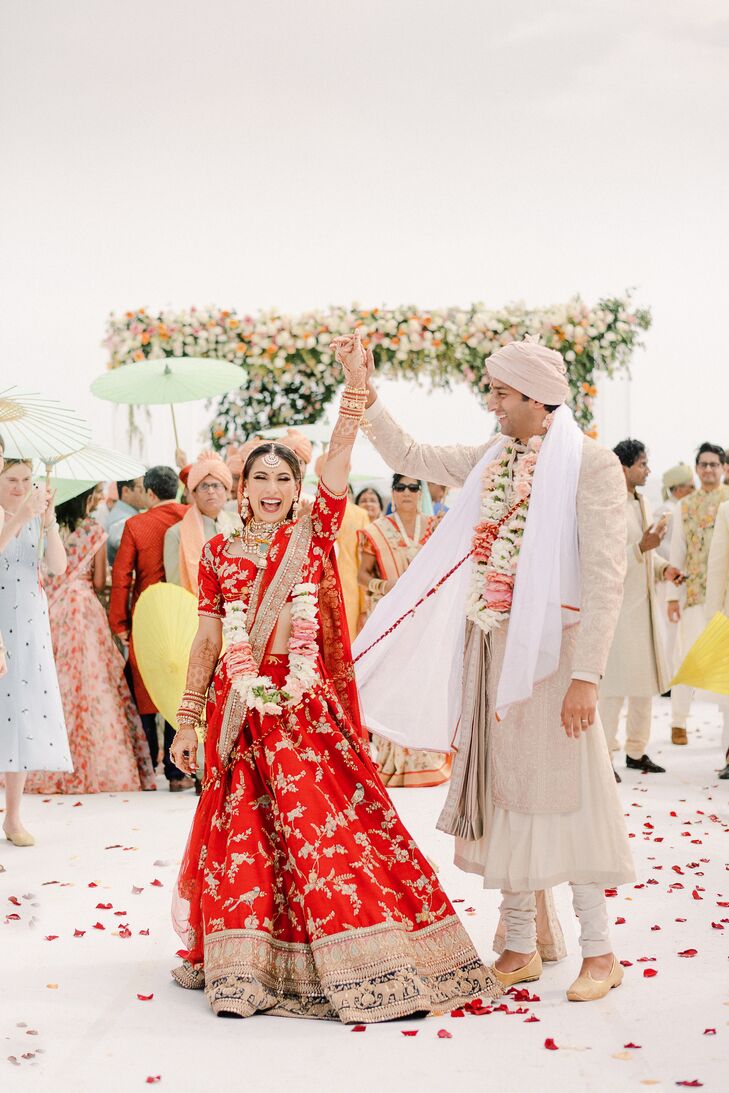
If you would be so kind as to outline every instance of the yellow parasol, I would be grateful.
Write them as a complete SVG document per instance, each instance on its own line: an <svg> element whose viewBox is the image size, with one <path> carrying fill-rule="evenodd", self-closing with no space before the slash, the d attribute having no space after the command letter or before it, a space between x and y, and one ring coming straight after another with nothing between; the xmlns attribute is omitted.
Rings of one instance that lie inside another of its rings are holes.
<svg viewBox="0 0 729 1093"><path fill-rule="evenodd" d="M671 684L684 684L720 694L729 694L729 618L721 612L717 612L687 654Z"/></svg>
<svg viewBox="0 0 729 1093"><path fill-rule="evenodd" d="M196 597L184 588L166 583L158 583L147 588L141 595L134 609L132 634L136 658L143 681L151 698L166 720L177 729L176 714L184 691L190 648L197 630L198 622Z"/></svg>

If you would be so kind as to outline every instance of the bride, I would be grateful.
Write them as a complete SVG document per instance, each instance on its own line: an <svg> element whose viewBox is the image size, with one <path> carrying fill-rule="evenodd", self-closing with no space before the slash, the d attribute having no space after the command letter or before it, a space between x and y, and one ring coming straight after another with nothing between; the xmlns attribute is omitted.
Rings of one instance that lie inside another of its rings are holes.
<svg viewBox="0 0 729 1093"><path fill-rule="evenodd" d="M296 519L302 472L291 450L271 442L257 446L246 459L238 492L243 530L232 536L217 535L205 546L200 567L199 628L192 647L172 759L185 773L194 773L198 731L205 722L205 781L177 883L174 911L175 926L187 947L186 960L172 974L182 987L204 990L215 1015L244 1017L257 1013L374 1023L461 1005L475 996L498 995L501 989L479 957L427 861L401 823L369 757L367 735L362 729L342 598L332 550L346 504L351 452L365 405L368 358L357 333L331 343L345 372L346 385L312 513Z"/></svg>

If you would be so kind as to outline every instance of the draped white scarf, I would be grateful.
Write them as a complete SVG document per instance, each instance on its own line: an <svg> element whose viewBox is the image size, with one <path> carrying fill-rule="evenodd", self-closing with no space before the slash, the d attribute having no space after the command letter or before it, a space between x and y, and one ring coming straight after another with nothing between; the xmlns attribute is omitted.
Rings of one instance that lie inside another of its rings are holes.
<svg viewBox="0 0 729 1093"><path fill-rule="evenodd" d="M472 563L470 559L392 633L381 636L470 551L474 529L480 518L481 480L486 466L501 454L507 439L498 435L468 477L458 499L390 593L379 604L352 646L355 657L382 638L355 666L366 728L409 747L448 752L454 744L460 716L467 599ZM503 718L510 705L529 698L536 683L553 673L559 664L562 627L579 621L580 594L576 512L576 496L584 438L567 405L556 410L538 456L517 568L504 662L497 692L497 715Z"/></svg>

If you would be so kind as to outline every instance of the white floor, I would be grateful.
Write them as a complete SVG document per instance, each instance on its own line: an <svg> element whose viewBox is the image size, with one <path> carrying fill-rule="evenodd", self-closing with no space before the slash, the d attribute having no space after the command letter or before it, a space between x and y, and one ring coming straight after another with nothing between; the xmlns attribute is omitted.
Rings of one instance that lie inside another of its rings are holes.
<svg viewBox="0 0 729 1093"><path fill-rule="evenodd" d="M26 822L39 841L33 849L0 848L1 969L0 1004L0 1088L113 1093L142 1089L148 1082L174 1092L303 1090L387 1093L391 1090L619 1090L653 1086L659 1091L694 1080L716 1091L729 1086L729 783L715 779L720 760L717 708L698 704L689 748L669 744L667 703L660 702L651 754L670 769L660 777L623 772L622 794L639 872L639 885L622 889L611 900L614 945L627 967L624 985L599 1004L567 1004L563 993L580 963L567 889L557 893L571 955L563 965L548 965L540 983L529 985L540 1000L487 1016L442 1017L370 1027L358 1033L337 1024L258 1017L240 1022L213 1018L202 993L181 991L168 977L179 943L170 926L169 903L179 857L196 800L190 795L148 794L27 800ZM433 831L443 791L410 789L393 795L406 823L441 869L440 877L484 957L490 958L498 897L450 865L450 839ZM549 1037L559 1050L544 1049ZM694 948L694 958L677 955Z"/></svg>

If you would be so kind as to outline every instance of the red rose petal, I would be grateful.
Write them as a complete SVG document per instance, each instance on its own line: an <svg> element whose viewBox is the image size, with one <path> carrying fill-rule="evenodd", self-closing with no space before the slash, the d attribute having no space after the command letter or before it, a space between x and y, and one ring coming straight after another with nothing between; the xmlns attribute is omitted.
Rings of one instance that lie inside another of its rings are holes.
<svg viewBox="0 0 729 1093"><path fill-rule="evenodd" d="M684 923L687 921L686 918L677 918L676 917L675 922L680 923Z"/></svg>
<svg viewBox="0 0 729 1093"><path fill-rule="evenodd" d="M121 924L119 931L119 935L121 938L128 939L133 935L127 924Z"/></svg>
<svg viewBox="0 0 729 1093"><path fill-rule="evenodd" d="M89 882L88 887L90 888L94 888L98 887L98 884L95 882Z"/></svg>
<svg viewBox="0 0 729 1093"><path fill-rule="evenodd" d="M655 925L651 927L651 931L653 932L660 931L661 929L660 925Z"/></svg>
<svg viewBox="0 0 729 1093"><path fill-rule="evenodd" d="M9 902L13 905L17 907L18 907L22 906L21 902L16 896L12 896L10 897L9 898Z"/></svg>
<svg viewBox="0 0 729 1093"><path fill-rule="evenodd" d="M697 956L697 950L692 948L691 948L678 952L679 957L687 958L691 958Z"/></svg>
<svg viewBox="0 0 729 1093"><path fill-rule="evenodd" d="M706 1035L716 1035L716 1029L714 1028L708 1028L706 1029L705 1029L703 1034Z"/></svg>
<svg viewBox="0 0 729 1093"><path fill-rule="evenodd" d="M441 1039L447 1039L452 1038L452 1033L451 1033L444 1029L439 1029L437 1035L437 1037Z"/></svg>
<svg viewBox="0 0 729 1093"><path fill-rule="evenodd" d="M714 922L712 921L711 925L713 929L718 930L723 930L724 926L719 922Z"/></svg>
<svg viewBox="0 0 729 1093"><path fill-rule="evenodd" d="M696 1079L689 1080L677 1081L675 1084L678 1086L695 1088L704 1086L702 1085L704 1084Z"/></svg>
<svg viewBox="0 0 729 1093"><path fill-rule="evenodd" d="M366 1025L356 1025L354 1026L353 1026L351 1031L356 1032L362 1032L366 1031Z"/></svg>
<svg viewBox="0 0 729 1093"><path fill-rule="evenodd" d="M461 1018L465 1016L464 1010L461 1008L456 1008L449 1013L452 1018Z"/></svg>
<svg viewBox="0 0 729 1093"><path fill-rule="evenodd" d="M629 967L633 966L631 961L623 960L620 961L621 966L625 967Z"/></svg>
<svg viewBox="0 0 729 1093"><path fill-rule="evenodd" d="M154 993L147 995L137 994L137 999L141 1001L151 1001L154 997Z"/></svg>
<svg viewBox="0 0 729 1093"><path fill-rule="evenodd" d="M624 917L617 917L615 921L615 925L620 925L625 924L626 921Z"/></svg>
<svg viewBox="0 0 729 1093"><path fill-rule="evenodd" d="M604 890L605 896L609 898L617 896L617 888L608 888Z"/></svg>
<svg viewBox="0 0 729 1093"><path fill-rule="evenodd" d="M558 1050L558 1046L555 1042L553 1038L547 1038L544 1043L544 1047L548 1050Z"/></svg>
<svg viewBox="0 0 729 1093"><path fill-rule="evenodd" d="M74 932L73 936L76 938L82 937L86 934L84 930L75 929Z"/></svg>
<svg viewBox="0 0 729 1093"><path fill-rule="evenodd" d="M158 887L162 887L164 883L157 879L154 879L149 883L153 886Z"/></svg>
<svg viewBox="0 0 729 1093"><path fill-rule="evenodd" d="M98 903L95 909L109 910L112 909L112 903Z"/></svg>
<svg viewBox="0 0 729 1093"><path fill-rule="evenodd" d="M538 1022L541 1020L533 1014L525 1019L525 1023L533 1023Z"/></svg>
<svg viewBox="0 0 729 1093"><path fill-rule="evenodd" d="M401 1030L403 1036L412 1037L416 1036L419 1030Z"/></svg>
<svg viewBox="0 0 729 1093"><path fill-rule="evenodd" d="M98 922L94 924L93 928L99 930L105 930L105 926Z"/></svg>
<svg viewBox="0 0 729 1093"><path fill-rule="evenodd" d="M49 941L56 940L57 939L59 935L49 935L45 937L45 941Z"/></svg>
<svg viewBox="0 0 729 1093"><path fill-rule="evenodd" d="M16 913L12 913L6 916L6 921L21 921L21 916Z"/></svg>
<svg viewBox="0 0 729 1093"><path fill-rule="evenodd" d="M694 889L692 893L692 898L695 900L702 900L703 897L700 895L698 889Z"/></svg>
<svg viewBox="0 0 729 1093"><path fill-rule="evenodd" d="M82 807L82 802L77 802L71 807Z"/></svg>
<svg viewBox="0 0 729 1093"><path fill-rule="evenodd" d="M149 936L151 930L147 929L143 929L138 932L142 936Z"/></svg>
<svg viewBox="0 0 729 1093"><path fill-rule="evenodd" d="M643 976L646 978L650 978L655 977L658 973L656 969L648 968L643 970Z"/></svg>
<svg viewBox="0 0 729 1093"><path fill-rule="evenodd" d="M636 1044L632 1042L629 1042L623 1045L625 1049L635 1049L633 1050L641 1049L641 1045Z"/></svg>
<svg viewBox="0 0 729 1093"><path fill-rule="evenodd" d="M155 1076L149 1076L145 1079L147 1084L155 1084L161 1081L161 1075L157 1075Z"/></svg>

